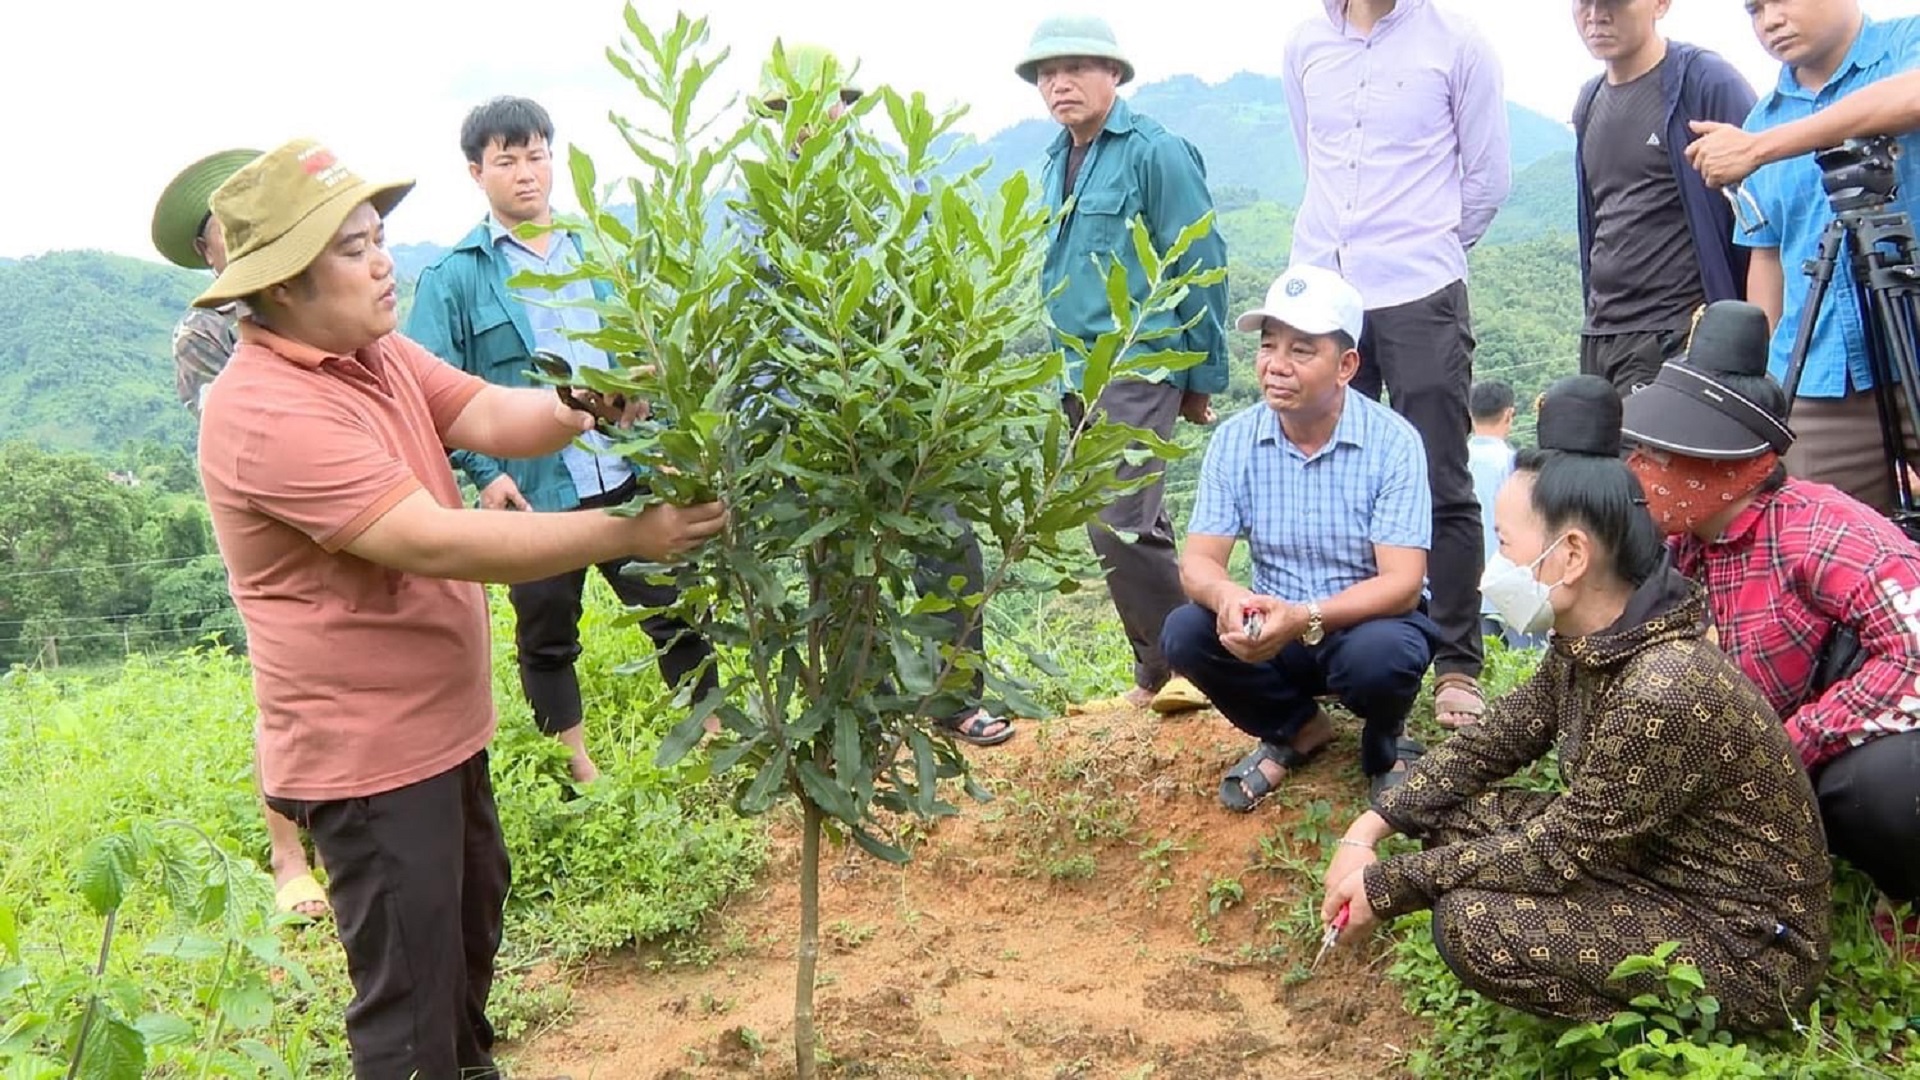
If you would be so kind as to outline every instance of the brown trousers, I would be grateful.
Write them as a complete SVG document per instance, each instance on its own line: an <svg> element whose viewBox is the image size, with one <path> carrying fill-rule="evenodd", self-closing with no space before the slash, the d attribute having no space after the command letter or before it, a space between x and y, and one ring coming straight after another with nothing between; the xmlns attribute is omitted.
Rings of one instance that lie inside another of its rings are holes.
<svg viewBox="0 0 1920 1080"><path fill-rule="evenodd" d="M1799 479L1828 484L1883 513L1892 509L1895 497L1887 464L1887 455L1873 391L1856 391L1841 399L1796 397L1788 421L1797 438L1784 459L1789 474ZM1916 439L1913 423L1902 423L1909 460L1920 465L1920 439Z"/></svg>

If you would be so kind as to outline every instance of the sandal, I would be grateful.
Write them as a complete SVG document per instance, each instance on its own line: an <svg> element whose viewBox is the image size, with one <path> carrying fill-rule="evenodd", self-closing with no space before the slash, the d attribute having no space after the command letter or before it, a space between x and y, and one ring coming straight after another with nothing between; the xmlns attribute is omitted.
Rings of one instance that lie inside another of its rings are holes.
<svg viewBox="0 0 1920 1080"><path fill-rule="evenodd" d="M1478 723L1485 711L1485 702L1479 684L1474 677L1459 673L1449 673L1436 676L1434 684L1433 707L1436 724L1447 730L1457 730Z"/></svg>
<svg viewBox="0 0 1920 1080"><path fill-rule="evenodd" d="M1396 764L1404 764L1404 768L1392 769L1369 778L1370 803L1377 803L1381 796L1405 783L1412 767L1426 752L1425 747L1417 741L1403 736L1397 739L1395 744Z"/></svg>
<svg viewBox="0 0 1920 1080"><path fill-rule="evenodd" d="M1168 715L1207 708L1210 703L1205 694L1186 678L1174 675L1156 692L1148 706L1157 714Z"/></svg>
<svg viewBox="0 0 1920 1080"><path fill-rule="evenodd" d="M1316 747L1314 751L1303 753L1288 745L1261 741L1255 749L1226 773L1220 784L1219 799L1224 808L1247 814L1276 789L1278 781L1269 780L1260 767L1262 763L1272 761L1286 771L1284 776L1309 763L1323 747Z"/></svg>
<svg viewBox="0 0 1920 1080"><path fill-rule="evenodd" d="M996 716L982 707L964 715L942 719L936 722L956 740L972 745L985 747L996 746L1006 742L1015 735L1016 729L1011 722ZM988 735L984 733L996 724L1001 725L1000 730Z"/></svg>
<svg viewBox="0 0 1920 1080"><path fill-rule="evenodd" d="M312 920L323 918L331 912L327 894L312 873L308 871L289 879L278 887L275 894L275 905L278 910ZM304 905L319 904L323 910L317 914L311 914L300 910Z"/></svg>

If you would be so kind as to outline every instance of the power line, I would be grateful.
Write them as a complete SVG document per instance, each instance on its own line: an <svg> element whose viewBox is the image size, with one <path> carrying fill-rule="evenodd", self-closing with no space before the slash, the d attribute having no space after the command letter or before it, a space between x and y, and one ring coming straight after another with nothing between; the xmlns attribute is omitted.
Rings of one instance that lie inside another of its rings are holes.
<svg viewBox="0 0 1920 1080"><path fill-rule="evenodd" d="M159 635L199 635L198 629L177 628L141 628L77 635L55 635L61 644L77 641L104 639L123 639Z"/></svg>
<svg viewBox="0 0 1920 1080"><path fill-rule="evenodd" d="M195 615L203 615L226 611L235 610L232 604L217 607L183 612L168 611L156 612L151 611L105 615L63 616L44 619L21 619L0 621L0 627L21 626L31 623L50 624L127 621L150 618L182 618Z"/></svg>
<svg viewBox="0 0 1920 1080"><path fill-rule="evenodd" d="M207 554L167 559L132 561L122 563L13 572L0 575L0 580L9 580L65 574L179 564L210 558L219 558L215 552Z"/></svg>

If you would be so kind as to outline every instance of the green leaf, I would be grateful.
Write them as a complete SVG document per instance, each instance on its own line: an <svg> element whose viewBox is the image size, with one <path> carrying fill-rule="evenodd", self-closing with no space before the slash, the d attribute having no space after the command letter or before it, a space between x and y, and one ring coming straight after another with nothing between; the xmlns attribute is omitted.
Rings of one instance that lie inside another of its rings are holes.
<svg viewBox="0 0 1920 1080"><path fill-rule="evenodd" d="M834 775L841 788L851 790L859 779L869 771L862 753L862 720L856 712L849 711L840 713L834 720Z"/></svg>
<svg viewBox="0 0 1920 1080"><path fill-rule="evenodd" d="M104 917L119 907L135 875L135 863L132 840L124 834L114 833L99 838L89 845L83 854L75 872L76 888L96 914Z"/></svg>
<svg viewBox="0 0 1920 1080"><path fill-rule="evenodd" d="M155 938L146 944L143 951L146 955L165 956L188 961L200 961L216 959L225 954L226 946L221 942L201 935L169 935Z"/></svg>
<svg viewBox="0 0 1920 1080"><path fill-rule="evenodd" d="M914 810L921 817L933 817L933 798L939 777L939 770L933 754L933 740L927 739L927 733L916 726L906 729L906 745L914 751Z"/></svg>
<svg viewBox="0 0 1920 1080"><path fill-rule="evenodd" d="M8 997L32 981L31 970L24 964L16 964L0 968L0 1002L4 1002Z"/></svg>
<svg viewBox="0 0 1920 1080"><path fill-rule="evenodd" d="M102 1005L89 1031L78 1073L84 1080L142 1080L146 1067L146 1044L141 1031L113 1015Z"/></svg>
<svg viewBox="0 0 1920 1080"><path fill-rule="evenodd" d="M272 1020L273 1000L268 988L255 979L222 987L215 995L215 1008L225 1019L227 1024L236 1030L251 1031L266 1027Z"/></svg>
<svg viewBox="0 0 1920 1080"><path fill-rule="evenodd" d="M278 1080L294 1080L294 1074L284 1059L273 1049L257 1039L242 1039L233 1044L237 1050L258 1067L262 1075Z"/></svg>
<svg viewBox="0 0 1920 1080"><path fill-rule="evenodd" d="M808 799L830 816L851 825L857 824L858 816L857 810L845 792L839 788L829 776L810 761L801 760L796 768L802 789Z"/></svg>
<svg viewBox="0 0 1920 1080"><path fill-rule="evenodd" d="M770 757L752 783L741 796L739 800L741 811L746 814L754 815L765 812L784 788L789 758L787 749L783 746Z"/></svg>
<svg viewBox="0 0 1920 1080"><path fill-rule="evenodd" d="M195 1031L193 1025L187 1021L167 1014L149 1013L137 1020L134 1025L139 1031L146 1047L191 1045L195 1040Z"/></svg>
<svg viewBox="0 0 1920 1080"><path fill-rule="evenodd" d="M677 764L699 743L706 733L705 722L726 699L725 690L723 684L706 694L687 717L676 724L662 741L654 757L654 764L660 768L670 768Z"/></svg>
<svg viewBox="0 0 1920 1080"><path fill-rule="evenodd" d="M1067 673L1053 657L1050 653L1040 650L1028 650L1026 654L1029 660L1040 673L1052 679L1067 679Z"/></svg>
<svg viewBox="0 0 1920 1080"><path fill-rule="evenodd" d="M7 904L0 904L0 953L17 961L20 956L17 917L15 908Z"/></svg>
<svg viewBox="0 0 1920 1080"><path fill-rule="evenodd" d="M909 861L909 856L905 851L879 839L860 826L853 826L851 833L854 842L870 854L890 864L903 865Z"/></svg>

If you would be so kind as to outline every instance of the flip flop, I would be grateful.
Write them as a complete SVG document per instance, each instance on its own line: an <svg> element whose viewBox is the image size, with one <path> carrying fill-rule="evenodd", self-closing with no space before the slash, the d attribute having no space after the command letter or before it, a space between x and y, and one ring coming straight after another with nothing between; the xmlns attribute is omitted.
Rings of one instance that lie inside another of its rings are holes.
<svg viewBox="0 0 1920 1080"><path fill-rule="evenodd" d="M1433 707L1436 724L1447 730L1458 730L1479 722L1485 710L1485 701L1477 679L1460 673L1448 673L1437 676L1434 684Z"/></svg>
<svg viewBox="0 0 1920 1080"><path fill-rule="evenodd" d="M1173 676L1155 694L1150 703L1151 710L1162 715L1169 715L1206 708L1210 703L1206 695L1187 679L1179 676Z"/></svg>
<svg viewBox="0 0 1920 1080"><path fill-rule="evenodd" d="M277 888L275 895L275 903L278 910L311 919L321 918L332 912L326 892L310 871L289 879ZM299 911L300 905L318 903L327 909L318 916L307 915Z"/></svg>
<svg viewBox="0 0 1920 1080"><path fill-rule="evenodd" d="M1382 795L1405 783L1413 766L1426 752L1425 747L1417 741L1403 736L1395 740L1396 763L1405 763L1406 767L1397 771L1391 770L1369 778L1370 802L1376 803Z"/></svg>
<svg viewBox="0 0 1920 1080"><path fill-rule="evenodd" d="M1011 721L998 717L984 709L977 709L965 716L941 719L937 723L956 740L977 746L987 747L1000 745L1013 737L1017 730ZM1003 725L997 733L987 735L981 733L997 723Z"/></svg>

